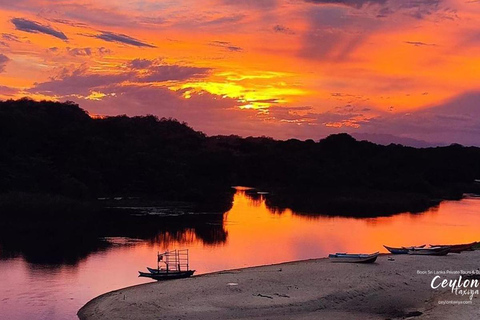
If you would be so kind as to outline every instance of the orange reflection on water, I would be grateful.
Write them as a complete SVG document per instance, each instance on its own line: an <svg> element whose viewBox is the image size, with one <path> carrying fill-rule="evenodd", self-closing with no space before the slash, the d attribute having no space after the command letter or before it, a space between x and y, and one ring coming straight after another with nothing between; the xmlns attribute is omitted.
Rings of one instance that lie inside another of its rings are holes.
<svg viewBox="0 0 480 320"><path fill-rule="evenodd" d="M2 316L6 319L73 319L77 310L90 299L102 293L151 280L137 277L137 270L146 271L145 266L156 266L156 251L190 248L190 267L197 270L197 274L221 270L303 259L323 257L332 252L362 252L387 251L381 246L385 244L395 246L437 243L462 243L480 240L478 232L480 225L480 199L466 199L459 201L444 201L437 207L420 214L401 214L390 217L361 219L337 217L302 215L287 209L281 212L270 209L266 205L264 196L256 195L254 199L246 194L254 191L244 188L237 188L232 208L220 219L201 226L181 229L177 231L159 232L156 237L147 241L135 241L125 238L111 238L112 247L91 254L75 266L63 266L54 269L29 264L21 258L10 260L0 260L0 282L2 286L0 293ZM211 238L209 232L218 232L220 236Z"/></svg>
<svg viewBox="0 0 480 320"><path fill-rule="evenodd" d="M263 195L255 199L247 195L248 190L238 188L234 198L233 206L224 216L224 227L227 233L227 241L213 246L208 246L189 232L188 241L177 241L173 239L169 242L161 241L151 246L144 247L150 256L144 256L150 262L155 251L177 248L191 248L191 266L201 273L232 268L275 263L294 260L324 257L333 252L386 252L382 245L401 246L436 243L447 244L470 242L480 240L478 232L480 225L480 199L465 199L461 201L445 201L438 206L419 214L404 213L388 217L358 219L354 218L302 215L287 209L280 213L268 208Z"/></svg>

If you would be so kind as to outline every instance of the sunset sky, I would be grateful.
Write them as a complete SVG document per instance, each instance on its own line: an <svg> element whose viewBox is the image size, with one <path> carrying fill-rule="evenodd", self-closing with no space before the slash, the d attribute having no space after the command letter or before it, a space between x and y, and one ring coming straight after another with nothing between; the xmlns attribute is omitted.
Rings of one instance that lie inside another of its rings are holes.
<svg viewBox="0 0 480 320"><path fill-rule="evenodd" d="M480 144L480 0L187 0L95 0L15 0L0 0L0 99L27 97L36 99L73 100L92 115L137 115L152 114L162 117L174 117L207 134L265 135L280 138L319 139L331 133L341 132L386 134L438 143Z"/></svg>

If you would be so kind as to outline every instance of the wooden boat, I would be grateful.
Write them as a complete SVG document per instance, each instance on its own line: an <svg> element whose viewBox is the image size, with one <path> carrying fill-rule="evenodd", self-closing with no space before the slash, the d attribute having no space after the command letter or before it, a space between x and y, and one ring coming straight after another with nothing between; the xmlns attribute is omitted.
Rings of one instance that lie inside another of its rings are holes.
<svg viewBox="0 0 480 320"><path fill-rule="evenodd" d="M172 270L160 269L158 269L147 267L149 273L142 272L138 271L141 276L145 276L150 277L152 274L155 275L169 274L170 275L176 272L177 271ZM185 271L181 271L182 275L184 272L186 276L191 276L196 271L194 270L189 270Z"/></svg>
<svg viewBox="0 0 480 320"><path fill-rule="evenodd" d="M431 247L427 248L418 248L410 249L407 254L414 255L429 255L440 256L447 255L450 251L450 247Z"/></svg>
<svg viewBox="0 0 480 320"><path fill-rule="evenodd" d="M158 281L169 280L184 278L190 277L194 274L195 270L189 270L187 271L176 271L162 272L164 271L157 273L143 272L139 271L139 276L142 277L148 277L154 279Z"/></svg>
<svg viewBox="0 0 480 320"><path fill-rule="evenodd" d="M383 245L387 250L393 254L408 254L408 251L412 249L419 248L423 248L426 246L424 245L419 246L403 247L391 247L384 245Z"/></svg>
<svg viewBox="0 0 480 320"><path fill-rule="evenodd" d="M371 263L375 262L379 254L379 252L375 252L377 253L369 254L351 254L343 253L329 254L329 258L331 262L342 263Z"/></svg>
<svg viewBox="0 0 480 320"><path fill-rule="evenodd" d="M463 251L471 251L475 250L473 248L477 243L478 242L474 242L466 244L447 245L429 245L432 247L450 247L450 253L460 253Z"/></svg>
<svg viewBox="0 0 480 320"><path fill-rule="evenodd" d="M139 277L148 277L154 279L158 281L165 280L169 280L189 277L193 275L195 270L189 270L189 256L188 249L184 250L177 250L169 251L162 253L157 253L157 269L153 268L147 267L148 272L143 272L139 271ZM161 269L160 263L164 264Z"/></svg>

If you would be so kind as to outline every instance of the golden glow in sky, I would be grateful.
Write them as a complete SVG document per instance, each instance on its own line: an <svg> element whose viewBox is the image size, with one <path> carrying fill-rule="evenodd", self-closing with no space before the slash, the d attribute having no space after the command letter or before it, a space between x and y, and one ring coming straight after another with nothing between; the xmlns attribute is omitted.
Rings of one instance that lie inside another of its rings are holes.
<svg viewBox="0 0 480 320"><path fill-rule="evenodd" d="M132 115L150 114L177 118L208 134L268 135L278 138L320 138L330 133L345 131L353 133L386 134L435 142L476 144L480 124L478 115L480 72L480 1L454 0L243 0L154 1L150 0L124 1L103 0L95 1L67 0L54 1L32 0L0 1L0 99L27 97L38 99L73 100L92 114L101 115L127 114Z"/></svg>

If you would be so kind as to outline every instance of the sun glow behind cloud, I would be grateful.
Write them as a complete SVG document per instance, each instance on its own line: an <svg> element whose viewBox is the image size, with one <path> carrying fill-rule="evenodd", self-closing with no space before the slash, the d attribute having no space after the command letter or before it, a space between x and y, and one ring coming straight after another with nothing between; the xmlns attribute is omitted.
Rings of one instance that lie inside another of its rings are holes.
<svg viewBox="0 0 480 320"><path fill-rule="evenodd" d="M0 97L5 99L29 96L39 99L73 100L94 114L153 114L177 117L210 134L231 133L288 137L317 138L326 134L345 130L390 133L434 140L428 131L445 132L443 119L466 111L467 120L451 122L458 137L476 134L476 115L471 106L480 81L480 28L476 22L480 17L480 3L457 0L379 1L356 0L344 1L299 0L237 1L222 0L178 1L137 1L133 2L73 0L63 1L20 0L13 3L0 0ZM456 105L456 100L464 103L454 110L443 107Z"/></svg>

